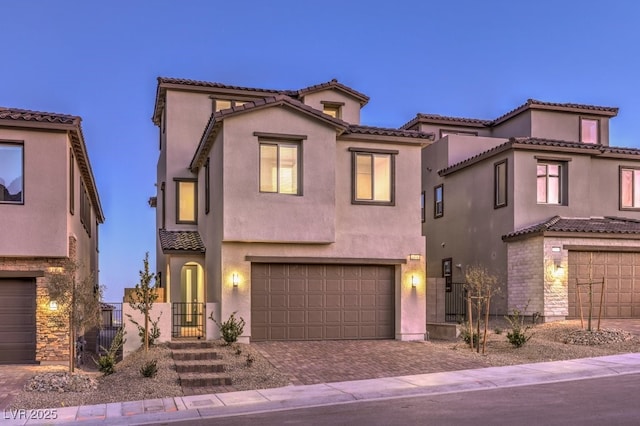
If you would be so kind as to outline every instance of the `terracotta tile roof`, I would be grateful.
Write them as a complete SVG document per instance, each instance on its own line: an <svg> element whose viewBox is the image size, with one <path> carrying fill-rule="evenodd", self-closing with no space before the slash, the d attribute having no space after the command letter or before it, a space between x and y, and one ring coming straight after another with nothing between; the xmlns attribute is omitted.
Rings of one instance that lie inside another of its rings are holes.
<svg viewBox="0 0 640 426"><path fill-rule="evenodd" d="M548 232L575 233L617 234L640 234L640 221L634 219L614 217L571 218L564 218L559 216L556 216L544 221L503 236L502 239L507 240L519 237L526 236L542 235Z"/></svg>
<svg viewBox="0 0 640 426"><path fill-rule="evenodd" d="M72 144L75 157L94 209L99 222L103 223L105 219L89 159L81 126L82 117L70 115L13 108L0 107L0 126L7 124L10 126L27 127L35 127L47 129L62 129L67 131Z"/></svg>
<svg viewBox="0 0 640 426"><path fill-rule="evenodd" d="M242 105L214 112L211 116L205 128L197 149L190 164L190 169L194 171L201 166L214 140L218 129L225 118L246 112L268 107L283 105L287 105L297 110L323 121L328 124L333 126L341 132L345 131L349 126L349 124L339 119L326 114L284 94L278 94L253 101L247 102Z"/></svg>
<svg viewBox="0 0 640 426"><path fill-rule="evenodd" d="M250 92L254 94L266 96L281 95L285 95L295 99L302 97L307 94L328 89L336 89L349 94L358 100L361 105L365 105L369 100L367 96L341 83L334 79L328 82L319 84L296 90L281 90L228 85L216 82L211 82L187 79L163 77L158 77L155 106L152 121L159 126L160 118L160 112L165 104L164 95L166 91L165 85L174 85L198 87L216 89L223 89Z"/></svg>
<svg viewBox="0 0 640 426"><path fill-rule="evenodd" d="M504 151L512 148L527 149L535 149L539 147L547 150L561 152L579 152L590 155L614 156L618 155L631 156L637 156L640 161L640 149L635 148L613 147L596 144L537 138L510 138L509 140L490 149L468 158L462 161L449 166L438 171L439 175L443 176L471 165Z"/></svg>
<svg viewBox="0 0 640 426"><path fill-rule="evenodd" d="M436 114L426 114L418 113L414 118L400 127L401 129L405 129L411 127L416 124L422 122L455 124L464 126L481 127L487 127L491 126L492 122L491 120L448 116L444 116Z"/></svg>
<svg viewBox="0 0 640 426"><path fill-rule="evenodd" d="M0 119L4 119L20 121L31 121L49 123L54 123L75 125L79 125L81 118L76 116L54 113L33 111L29 110L19 109L0 107Z"/></svg>
<svg viewBox="0 0 640 426"><path fill-rule="evenodd" d="M412 130L407 130L399 129L357 125L350 125L346 132L347 133L353 133L374 135L387 136L394 136L424 139L433 140L434 136L434 133L423 132Z"/></svg>
<svg viewBox="0 0 640 426"><path fill-rule="evenodd" d="M369 97L351 88L340 83L335 79L333 79L328 82L310 86L297 91L298 96L303 96L309 93L312 93L328 89L338 89L349 94L357 99L363 107L369 101Z"/></svg>
<svg viewBox="0 0 640 426"><path fill-rule="evenodd" d="M205 253L205 247L198 232L196 231L169 231L161 229L159 231L160 242L163 252L177 251L184 252L192 252Z"/></svg>
<svg viewBox="0 0 640 426"><path fill-rule="evenodd" d="M404 124L401 128L408 128L420 122L434 123L446 123L455 125L481 127L494 127L509 118L519 114L528 109L545 109L563 111L586 112L590 112L597 115L616 116L619 109L615 107L611 107L571 103L560 103L548 102L532 99L528 99L525 103L493 120L487 120L471 118L444 116L433 114L425 114L419 113L411 120Z"/></svg>

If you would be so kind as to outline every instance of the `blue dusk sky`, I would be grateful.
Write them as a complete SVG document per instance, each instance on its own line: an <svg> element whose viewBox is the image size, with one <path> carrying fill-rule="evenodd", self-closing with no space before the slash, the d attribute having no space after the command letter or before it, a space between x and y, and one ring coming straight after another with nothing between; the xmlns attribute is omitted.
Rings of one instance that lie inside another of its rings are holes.
<svg viewBox="0 0 640 426"><path fill-rule="evenodd" d="M335 79L371 97L362 112L362 124L397 128L420 112L488 119L493 119L533 98L544 101L581 103L620 107L619 115L611 120L610 145L640 147L640 2L575 0L359 1L327 2L294 0L218 1L214 0L94 1L5 1L0 8L0 27L2 31L2 62L0 66L0 106L79 115L106 219L100 230L100 282L107 287L105 300L120 301L125 287L134 286L146 251L154 262L155 238L155 211L146 202L154 194L159 134L151 119L158 76L194 79L260 88L295 89Z"/></svg>

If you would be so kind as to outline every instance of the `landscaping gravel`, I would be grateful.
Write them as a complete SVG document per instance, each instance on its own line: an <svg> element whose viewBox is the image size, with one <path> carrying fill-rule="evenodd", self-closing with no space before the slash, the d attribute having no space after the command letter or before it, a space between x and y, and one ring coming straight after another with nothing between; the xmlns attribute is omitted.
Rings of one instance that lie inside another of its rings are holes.
<svg viewBox="0 0 640 426"><path fill-rule="evenodd" d="M141 350L130 355L123 361L117 364L114 374L104 377L99 372L83 371L72 377L55 373L40 374L31 380L13 402L12 408L28 409L100 404L114 402L182 396L183 394L169 349L165 344L151 348L147 355ZM441 359L466 359L478 367L509 365L592 357L640 351L640 339L623 330L610 329L588 332L581 329L579 321L565 321L532 326L527 332L533 336L523 347L515 348L506 339L507 329L502 322L492 322L484 355L471 350L461 339L455 342L432 340L424 345L425 350L437 353ZM290 383L286 372L278 370L251 345L236 344L232 346L225 346L220 343L217 349L222 355L233 384L229 387L222 387L214 392L257 389L284 386ZM156 358L159 372L155 378L143 378L139 371L144 362ZM371 377L377 377L373 371Z"/></svg>

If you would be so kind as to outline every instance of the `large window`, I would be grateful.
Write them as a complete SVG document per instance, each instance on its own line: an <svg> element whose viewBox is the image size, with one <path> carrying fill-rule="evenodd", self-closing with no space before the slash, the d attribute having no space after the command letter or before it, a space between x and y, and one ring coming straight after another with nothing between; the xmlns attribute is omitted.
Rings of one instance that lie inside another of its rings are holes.
<svg viewBox="0 0 640 426"><path fill-rule="evenodd" d="M562 187L562 180L563 166L559 163L551 163L537 162L537 202L540 204L562 204L563 200Z"/></svg>
<svg viewBox="0 0 640 426"><path fill-rule="evenodd" d="M434 187L434 218L442 217L444 212L443 195L443 184Z"/></svg>
<svg viewBox="0 0 640 426"><path fill-rule="evenodd" d="M356 204L372 204L393 205L395 193L395 156L399 151L383 150L370 150L358 148L350 148L352 155L352 168L353 172L352 193L352 202Z"/></svg>
<svg viewBox="0 0 640 426"><path fill-rule="evenodd" d="M197 223L197 181L193 179L176 179L176 198L177 202L176 209L176 223Z"/></svg>
<svg viewBox="0 0 640 426"><path fill-rule="evenodd" d="M260 159L260 179L259 186L260 192L300 195L300 179L301 175L300 170L301 165L300 156L300 147L299 143L291 142L270 141L260 143L259 153Z"/></svg>
<svg viewBox="0 0 640 426"><path fill-rule="evenodd" d="M85 186L82 180L80 182L80 221L88 235L91 236L91 228L92 224L91 217L91 203Z"/></svg>
<svg viewBox="0 0 640 426"><path fill-rule="evenodd" d="M620 207L623 209L640 209L640 169L630 168L620 168Z"/></svg>
<svg viewBox="0 0 640 426"><path fill-rule="evenodd" d="M24 156L23 145L19 143L0 142L0 203L24 204Z"/></svg>
<svg viewBox="0 0 640 426"><path fill-rule="evenodd" d="M503 207L507 205L507 160L505 160L498 162L494 164L494 208Z"/></svg>
<svg viewBox="0 0 640 426"><path fill-rule="evenodd" d="M580 141L584 143L599 144L599 121L596 119L580 118Z"/></svg>

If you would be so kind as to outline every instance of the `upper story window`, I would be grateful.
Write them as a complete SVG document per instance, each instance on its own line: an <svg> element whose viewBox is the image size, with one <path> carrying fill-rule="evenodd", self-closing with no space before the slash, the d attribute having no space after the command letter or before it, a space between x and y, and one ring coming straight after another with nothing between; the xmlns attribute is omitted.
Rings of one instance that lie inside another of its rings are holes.
<svg viewBox="0 0 640 426"><path fill-rule="evenodd" d="M389 150L383 150L360 148L348 148L352 153L352 203L357 204L371 204L394 205L395 197L395 157L399 151Z"/></svg>
<svg viewBox="0 0 640 426"><path fill-rule="evenodd" d="M426 219L425 206L425 202L426 198L425 191L423 191L422 190L420 199L421 205L421 222L425 223Z"/></svg>
<svg viewBox="0 0 640 426"><path fill-rule="evenodd" d="M91 228L92 224L91 219L91 204L87 193L86 188L82 180L80 182L80 221L88 235L91 236Z"/></svg>
<svg viewBox="0 0 640 426"><path fill-rule="evenodd" d="M640 169L632 168L626 168L620 167L620 209L640 209Z"/></svg>
<svg viewBox="0 0 640 426"><path fill-rule="evenodd" d="M205 163L204 169L205 187L205 214L208 214L210 210L210 158L208 157Z"/></svg>
<svg viewBox="0 0 640 426"><path fill-rule="evenodd" d="M323 113L339 119L342 117L342 108L344 105L344 103L330 102L322 101L323 109Z"/></svg>
<svg viewBox="0 0 640 426"><path fill-rule="evenodd" d="M17 204L24 204L24 194L23 190L24 184L24 148L22 143L6 142L0 141L0 203Z"/></svg>
<svg viewBox="0 0 640 426"><path fill-rule="evenodd" d="M507 160L505 160L498 162L494 164L494 208L498 208L503 207L507 205Z"/></svg>
<svg viewBox="0 0 640 426"><path fill-rule="evenodd" d="M443 194L443 184L434 187L434 218L438 218L443 216L444 211Z"/></svg>
<svg viewBox="0 0 640 426"><path fill-rule="evenodd" d="M260 192L300 195L301 191L300 179L301 175L300 147L299 143L284 141L260 142L259 146L260 168L259 174L260 178L259 188Z"/></svg>
<svg viewBox="0 0 640 426"><path fill-rule="evenodd" d="M595 119L581 118L580 121L580 141L584 143L599 144L599 120Z"/></svg>
<svg viewBox="0 0 640 426"><path fill-rule="evenodd" d="M214 112L217 112L221 110L230 108L238 106L240 106L246 103L246 101L242 101L225 99L214 99L213 102Z"/></svg>
<svg viewBox="0 0 640 426"><path fill-rule="evenodd" d="M537 203L542 204L562 204L563 200L562 197L562 179L563 165L559 163L555 163L537 162Z"/></svg>
<svg viewBox="0 0 640 426"><path fill-rule="evenodd" d="M450 135L474 136L478 136L478 134L479 133L470 131L454 130L440 129L440 138L443 138Z"/></svg>
<svg viewBox="0 0 640 426"><path fill-rule="evenodd" d="M175 179L176 185L176 223L183 224L193 224L197 223L197 181L194 179Z"/></svg>
<svg viewBox="0 0 640 426"><path fill-rule="evenodd" d="M74 157L72 149L70 149L69 156L69 208L70 214L74 215L75 205L75 166Z"/></svg>

